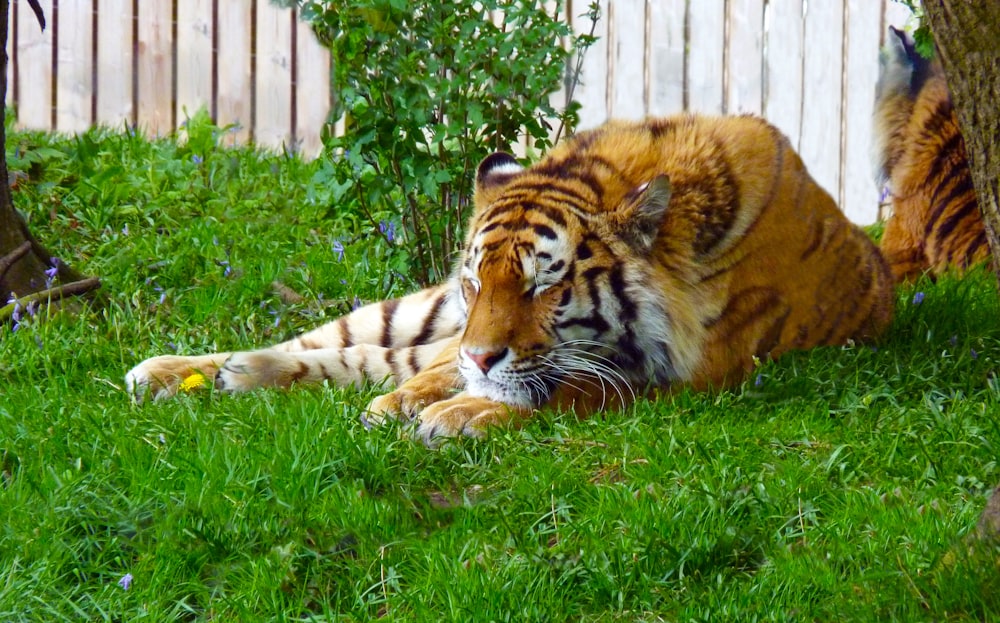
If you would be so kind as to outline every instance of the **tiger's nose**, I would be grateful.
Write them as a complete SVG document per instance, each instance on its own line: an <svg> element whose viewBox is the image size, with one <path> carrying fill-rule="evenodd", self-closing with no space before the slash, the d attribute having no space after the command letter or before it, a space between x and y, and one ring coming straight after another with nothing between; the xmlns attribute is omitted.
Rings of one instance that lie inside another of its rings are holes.
<svg viewBox="0 0 1000 623"><path fill-rule="evenodd" d="M468 359L475 363L478 368L482 371L485 376L506 354L508 349L504 347L495 352L478 352L480 349L471 350L467 348L463 348L463 352Z"/></svg>

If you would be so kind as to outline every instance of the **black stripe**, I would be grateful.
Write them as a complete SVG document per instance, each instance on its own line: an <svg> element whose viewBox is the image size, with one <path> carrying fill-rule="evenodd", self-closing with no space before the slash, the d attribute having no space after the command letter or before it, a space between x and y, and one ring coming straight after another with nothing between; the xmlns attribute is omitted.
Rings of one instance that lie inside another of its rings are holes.
<svg viewBox="0 0 1000 623"><path fill-rule="evenodd" d="M968 174L960 175L958 180L951 186L947 194L942 198L938 195L944 188L940 186L936 189L932 196L931 202L932 206L930 216L925 225L925 238L929 238L943 214L955 199L967 193L974 193L971 177Z"/></svg>
<svg viewBox="0 0 1000 623"><path fill-rule="evenodd" d="M320 344L311 339L305 338L299 338L299 343L300 347L304 350L311 350L321 348Z"/></svg>
<svg viewBox="0 0 1000 623"><path fill-rule="evenodd" d="M591 316L567 319L556 324L556 328L565 329L573 326L577 326L593 330L598 335L602 334L609 330L610 326L606 320L595 309Z"/></svg>
<svg viewBox="0 0 1000 623"><path fill-rule="evenodd" d="M978 203L975 196L968 196L965 200L957 209L953 210L936 231L936 238L941 241L949 238L959 223L966 218L974 214L978 217Z"/></svg>
<svg viewBox="0 0 1000 623"><path fill-rule="evenodd" d="M654 140L659 140L665 133L676 130L676 124L673 120L664 118L652 118L647 123L647 127Z"/></svg>
<svg viewBox="0 0 1000 623"><path fill-rule="evenodd" d="M308 375L309 368L305 362L300 361L297 369L291 376L292 382L296 382L304 378Z"/></svg>
<svg viewBox="0 0 1000 623"><path fill-rule="evenodd" d="M921 135L927 141L932 141L941 135L943 126L951 120L953 115L953 107L949 99L944 99L938 101L930 119L923 125Z"/></svg>
<svg viewBox="0 0 1000 623"><path fill-rule="evenodd" d="M532 228L536 234L543 238L550 240L554 240L558 239L557 233L550 227L546 225L536 223L531 225Z"/></svg>
<svg viewBox="0 0 1000 623"><path fill-rule="evenodd" d="M399 305L399 299L392 299L382 303L382 314L383 330L380 343L383 347L390 347L392 344L392 321L395 313Z"/></svg>
<svg viewBox="0 0 1000 623"><path fill-rule="evenodd" d="M954 132L937 151L926 178L928 182L937 184L941 179L945 167L952 162L952 156L960 147L964 150L964 139L960 133Z"/></svg>
<svg viewBox="0 0 1000 623"><path fill-rule="evenodd" d="M337 321L340 326L342 335L341 344L341 348L348 348L354 345L353 338L349 325L349 316L345 316L338 319Z"/></svg>
<svg viewBox="0 0 1000 623"><path fill-rule="evenodd" d="M623 322L629 322L635 319L637 315L637 306L629 297L626 291L626 284L621 266L616 264L610 272L609 277L609 283L613 294L618 301L621 308L619 320Z"/></svg>
<svg viewBox="0 0 1000 623"><path fill-rule="evenodd" d="M558 307L561 308L567 306L572 299L573 292L571 287L566 287L563 292Z"/></svg>
<svg viewBox="0 0 1000 623"><path fill-rule="evenodd" d="M440 311L445 299L445 295L439 295L428 314L424 319L424 321L419 332L410 343L411 346L420 345L428 343L435 329Z"/></svg>
<svg viewBox="0 0 1000 623"><path fill-rule="evenodd" d="M393 381L396 382L401 378L396 360L396 355L398 351L395 349L386 349L384 359L390 370L393 377Z"/></svg>
<svg viewBox="0 0 1000 623"><path fill-rule="evenodd" d="M411 347L407 361L411 371L414 375L419 372L421 368L417 356L417 348Z"/></svg>
<svg viewBox="0 0 1000 623"><path fill-rule="evenodd" d="M985 229L984 227L973 239L966 248L965 256L963 262L966 267L977 261L977 257L976 257L983 247L988 245L988 241ZM985 257L989 257L989 253L985 253Z"/></svg>

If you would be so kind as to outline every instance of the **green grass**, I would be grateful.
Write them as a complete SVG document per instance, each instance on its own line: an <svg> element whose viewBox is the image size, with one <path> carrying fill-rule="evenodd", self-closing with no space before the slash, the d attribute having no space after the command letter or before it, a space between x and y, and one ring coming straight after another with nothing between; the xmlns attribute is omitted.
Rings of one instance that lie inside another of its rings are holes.
<svg viewBox="0 0 1000 623"><path fill-rule="evenodd" d="M990 620L1000 617L1000 574L996 550L971 547L968 540L992 486L1000 482L1000 325L1000 301L991 275L923 282L900 292L897 322L882 344L790 354L731 392L677 395L585 421L547 413L520 431L498 431L486 441L460 440L433 451L407 439L397 427L366 431L357 418L376 388L358 391L324 387L233 396L198 393L142 407L132 406L121 387L124 371L150 354L248 347L277 341L348 310L356 296L370 301L411 287L381 261L395 250L366 247L371 229L331 207L322 164L246 151L201 151L112 132L94 132L79 140L19 134L9 144L13 164L31 175L20 181L14 197L38 236L81 271L103 277L103 305L0 330L0 620L509 620L513 621ZM278 279L313 300L286 305L268 287ZM336 239L346 248L342 259L332 250ZM133 578L128 591L118 585L125 573Z"/></svg>

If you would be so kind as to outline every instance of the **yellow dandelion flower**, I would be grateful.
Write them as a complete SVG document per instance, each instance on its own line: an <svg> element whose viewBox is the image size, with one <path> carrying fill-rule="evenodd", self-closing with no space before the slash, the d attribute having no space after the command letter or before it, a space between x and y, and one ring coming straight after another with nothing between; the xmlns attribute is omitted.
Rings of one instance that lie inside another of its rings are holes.
<svg viewBox="0 0 1000 623"><path fill-rule="evenodd" d="M199 373L193 373L182 381L179 387L180 390L184 392L189 392L197 389L205 385L206 377Z"/></svg>

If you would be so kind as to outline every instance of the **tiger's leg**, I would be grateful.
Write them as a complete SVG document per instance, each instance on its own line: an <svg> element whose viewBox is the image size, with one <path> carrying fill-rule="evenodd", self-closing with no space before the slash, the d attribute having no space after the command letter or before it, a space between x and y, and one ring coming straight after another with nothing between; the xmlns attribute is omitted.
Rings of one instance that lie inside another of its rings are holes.
<svg viewBox="0 0 1000 623"><path fill-rule="evenodd" d="M369 404L365 419L367 424L379 424L389 419L413 420L429 406L454 396L465 385L458 368L458 353L461 337L457 336L447 342L435 359L426 366L417 374L400 384L396 390L377 397Z"/></svg>
<svg viewBox="0 0 1000 623"><path fill-rule="evenodd" d="M462 311L451 295L451 287L447 283L397 299L375 303L359 308L350 314L290 340L265 349L240 353L223 385L235 391L247 389L287 378L291 368L293 377L301 364L308 366L316 361L311 358L298 362L293 354L319 349L333 349L346 351L342 360L349 365L370 360L389 361L387 351L434 343L457 334L463 322ZM196 356L159 356L145 360L126 374L126 388L139 403L146 397L157 399L175 395L183 380L198 372L211 382L234 353L216 353ZM431 359L428 348L395 355L401 373L394 378L406 379L413 362L425 363ZM330 374L336 378L355 378L342 369L340 374ZM242 369L249 372L243 380L235 379ZM367 348L349 349L361 346L378 348L370 353ZM382 374L373 380L383 380L388 374ZM312 379L323 373L301 377ZM277 367L272 373L267 370L270 366Z"/></svg>
<svg viewBox="0 0 1000 623"><path fill-rule="evenodd" d="M231 392L247 391L260 387L288 387L295 383L317 383L326 381L336 386L362 385L366 381L376 382L387 381L397 386L414 376L435 359L451 340L446 339L422 345L397 348L390 348L369 344L360 344L344 348L319 348L301 351L282 351L271 349L233 353L222 365L215 378L215 389Z"/></svg>

